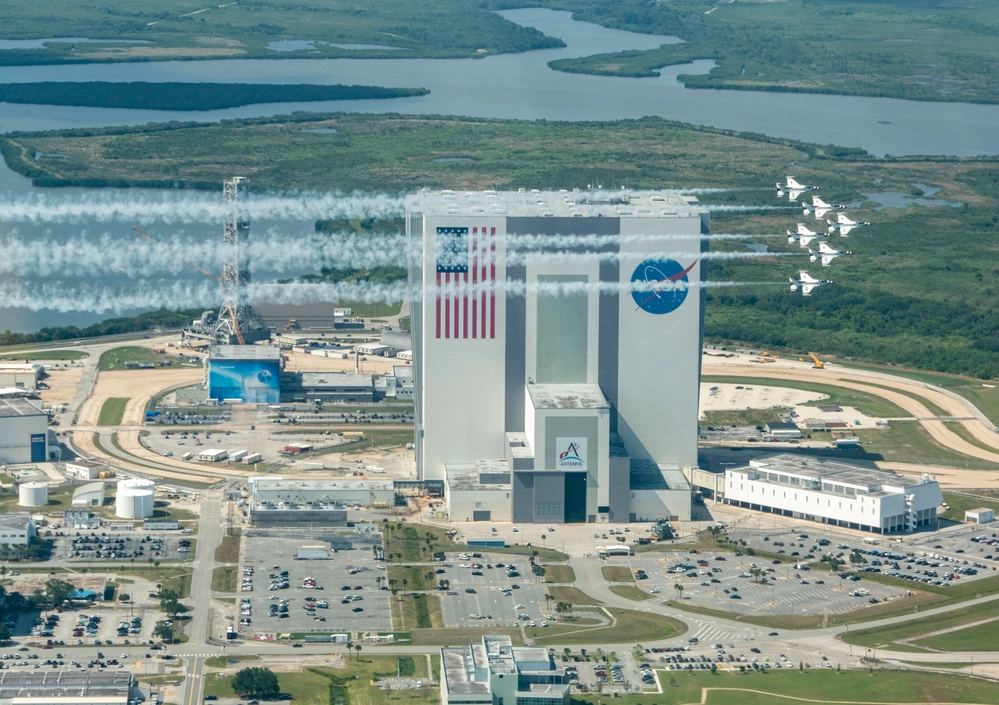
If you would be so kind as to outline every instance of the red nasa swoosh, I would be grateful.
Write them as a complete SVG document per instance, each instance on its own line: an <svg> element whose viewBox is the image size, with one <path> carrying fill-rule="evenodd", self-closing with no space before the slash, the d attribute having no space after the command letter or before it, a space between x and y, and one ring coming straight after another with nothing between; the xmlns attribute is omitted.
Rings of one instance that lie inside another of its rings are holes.
<svg viewBox="0 0 999 705"><path fill-rule="evenodd" d="M691 265L677 274L669 276L664 279L657 281L677 281L681 279L697 264L698 260L695 260ZM659 294L659 292L655 291L635 309L636 311L643 307L646 303Z"/></svg>

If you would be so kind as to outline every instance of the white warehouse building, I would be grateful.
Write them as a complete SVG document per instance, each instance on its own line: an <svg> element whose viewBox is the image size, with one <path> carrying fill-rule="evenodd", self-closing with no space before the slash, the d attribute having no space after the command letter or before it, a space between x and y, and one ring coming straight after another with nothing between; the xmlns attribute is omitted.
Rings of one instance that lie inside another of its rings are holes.
<svg viewBox="0 0 999 705"><path fill-rule="evenodd" d="M0 403L0 462L12 464L35 462L46 462L48 458L48 415L41 409L41 402L35 403L23 398L1 398Z"/></svg>
<svg viewBox="0 0 999 705"><path fill-rule="evenodd" d="M682 471L697 464L697 412L704 302L702 255L709 230L708 212L691 197L674 193L485 192L459 193L444 191L418 193L407 200L407 234L410 241L410 286L423 292L411 305L417 465L420 480L444 480L452 519L533 523L622 522L653 518L690 519L691 493Z"/></svg>
<svg viewBox="0 0 999 705"><path fill-rule="evenodd" d="M254 478L250 486L252 503L256 504L297 506L302 505L355 505L368 506L381 503L390 506L394 505L395 490L393 480L354 479L320 480L288 480L277 478Z"/></svg>
<svg viewBox="0 0 999 705"><path fill-rule="evenodd" d="M835 460L828 460L789 454L783 454L760 460L751 460L748 466L725 469L724 501L728 504L813 521L883 534L913 531L923 527L937 528L937 509L943 501L941 490L936 480L925 474L920 477L903 476L887 471Z"/></svg>

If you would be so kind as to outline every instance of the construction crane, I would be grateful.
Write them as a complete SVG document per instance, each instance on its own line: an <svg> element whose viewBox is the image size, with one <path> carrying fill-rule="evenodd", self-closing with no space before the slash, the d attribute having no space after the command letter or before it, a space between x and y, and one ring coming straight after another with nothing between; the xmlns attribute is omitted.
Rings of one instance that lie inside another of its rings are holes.
<svg viewBox="0 0 999 705"><path fill-rule="evenodd" d="M222 279L218 276L210 272L195 264L180 258L181 262L217 282L222 284ZM243 336L238 324L238 320L231 306L227 306L232 317L235 333L240 345L245 344ZM156 244L163 244L163 243L144 232L133 226L133 230L141 236L150 241Z"/></svg>
<svg viewBox="0 0 999 705"><path fill-rule="evenodd" d="M819 369L824 369L824 364L816 355L812 353L807 353L814 363L812 368Z"/></svg>

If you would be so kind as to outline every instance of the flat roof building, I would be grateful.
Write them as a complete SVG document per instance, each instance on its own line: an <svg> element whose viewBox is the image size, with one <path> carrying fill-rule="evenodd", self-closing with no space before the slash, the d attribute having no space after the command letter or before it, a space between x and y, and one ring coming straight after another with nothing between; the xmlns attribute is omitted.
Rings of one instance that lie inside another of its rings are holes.
<svg viewBox="0 0 999 705"><path fill-rule="evenodd" d="M282 397L285 401L360 402L374 402L375 386L372 375L325 371L291 371L282 373Z"/></svg>
<svg viewBox="0 0 999 705"><path fill-rule="evenodd" d="M86 459L78 459L74 461L66 463L65 468L66 475L74 478L95 480L99 478L101 472L110 469L107 463Z"/></svg>
<svg viewBox="0 0 999 705"><path fill-rule="evenodd" d="M0 545L8 546L29 545L37 535L36 525L30 514L0 514Z"/></svg>
<svg viewBox="0 0 999 705"><path fill-rule="evenodd" d="M44 671L22 672L5 670L0 672L0 705L127 705L132 694L133 679L131 673L124 671Z"/></svg>
<svg viewBox="0 0 999 705"><path fill-rule="evenodd" d="M48 461L48 414L42 409L41 402L33 402L25 398L6 397L0 399L0 462L14 464L34 462L44 462Z"/></svg>
<svg viewBox="0 0 999 705"><path fill-rule="evenodd" d="M797 425L791 422L768 422L765 426L765 431L776 439L790 439L799 438L803 435Z"/></svg>
<svg viewBox="0 0 999 705"><path fill-rule="evenodd" d="M641 512L632 506L631 460L647 461L657 468L689 468L697 464L697 413L706 267L701 267L709 213L692 197L676 193L493 192L459 193L444 191L417 193L407 201L407 234L410 241L410 285L422 293L411 303L417 467L420 480L456 478L462 492L481 462L506 461L510 487L510 516L489 515L488 519L546 523L634 521ZM689 485L686 498L675 492L667 515L690 518ZM483 491L500 493L488 479ZM472 507L486 521L486 509Z"/></svg>
<svg viewBox="0 0 999 705"><path fill-rule="evenodd" d="M208 374L209 397L218 401L237 399L247 402L266 403L279 403L280 397L281 360L279 347L271 345L214 345L207 360Z"/></svg>
<svg viewBox="0 0 999 705"><path fill-rule="evenodd" d="M943 499L938 483L927 474L917 477L898 475L890 471L839 461L788 454L781 454L761 460L751 460L748 466L725 469L724 499L726 503L746 508L877 533L911 532L924 527L936 528L938 507Z"/></svg>
<svg viewBox="0 0 999 705"><path fill-rule="evenodd" d="M480 642L458 647L444 647L441 651L441 705L568 705L570 687L564 666L551 655L546 648L532 646L514 647L510 637L503 635L484 635Z"/></svg>
<svg viewBox="0 0 999 705"><path fill-rule="evenodd" d="M16 388L26 392L36 390L42 366L34 363L0 363L0 387Z"/></svg>

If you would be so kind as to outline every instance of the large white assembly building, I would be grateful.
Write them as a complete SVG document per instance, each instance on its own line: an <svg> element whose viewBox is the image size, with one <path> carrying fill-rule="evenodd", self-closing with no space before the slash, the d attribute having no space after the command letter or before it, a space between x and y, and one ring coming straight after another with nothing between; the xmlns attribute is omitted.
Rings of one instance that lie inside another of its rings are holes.
<svg viewBox="0 0 999 705"><path fill-rule="evenodd" d="M690 488L681 471L697 463L697 411L704 301L703 235L709 232L708 212L691 197L675 193L484 192L462 193L422 192L407 200L407 227L411 256L412 318L416 421L416 458L420 478L444 480L451 519L555 523L647 520L663 517L685 520L690 517Z"/></svg>
<svg viewBox="0 0 999 705"><path fill-rule="evenodd" d="M748 466L725 469L724 501L729 504L751 509L878 533L910 532L924 527L936 529L937 524L936 512L943 500L938 482L927 475L919 477L902 476L889 471L864 467L851 463L786 454L750 461Z"/></svg>

